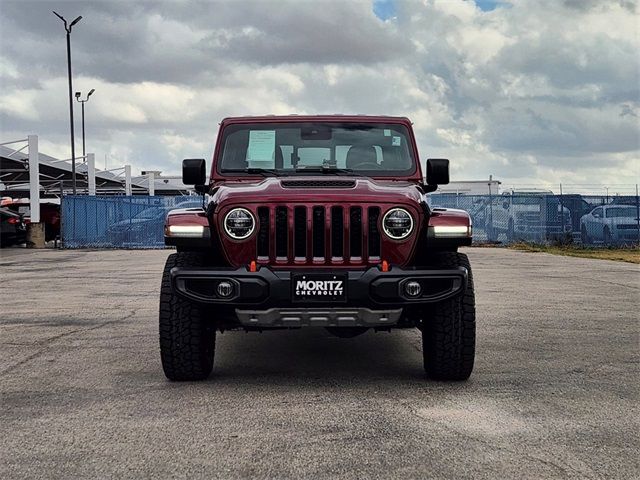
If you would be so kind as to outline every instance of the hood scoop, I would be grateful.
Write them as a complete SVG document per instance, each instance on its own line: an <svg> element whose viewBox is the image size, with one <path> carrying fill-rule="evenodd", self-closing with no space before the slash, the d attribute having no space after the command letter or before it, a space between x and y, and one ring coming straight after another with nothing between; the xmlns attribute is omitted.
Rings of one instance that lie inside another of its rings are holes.
<svg viewBox="0 0 640 480"><path fill-rule="evenodd" d="M281 184L283 188L305 188L303 189L312 188L354 188L356 184L356 180L344 179L302 179L300 180L282 180Z"/></svg>

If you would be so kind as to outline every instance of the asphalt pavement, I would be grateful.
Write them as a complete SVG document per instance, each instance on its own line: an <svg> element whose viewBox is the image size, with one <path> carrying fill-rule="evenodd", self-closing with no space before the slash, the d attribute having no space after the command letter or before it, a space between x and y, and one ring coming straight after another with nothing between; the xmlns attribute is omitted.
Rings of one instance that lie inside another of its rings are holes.
<svg viewBox="0 0 640 480"><path fill-rule="evenodd" d="M637 265L489 248L466 249L472 262L476 284L478 339L476 368L469 382L439 383L425 379L418 331L371 332L352 339L338 339L319 329L259 333L226 332L218 337L214 375L203 383L173 383L166 380L160 367L157 331L158 292L163 263L169 251L91 251L2 249L0 253L0 478L354 478L636 478L640 477L639 372L640 269Z"/></svg>

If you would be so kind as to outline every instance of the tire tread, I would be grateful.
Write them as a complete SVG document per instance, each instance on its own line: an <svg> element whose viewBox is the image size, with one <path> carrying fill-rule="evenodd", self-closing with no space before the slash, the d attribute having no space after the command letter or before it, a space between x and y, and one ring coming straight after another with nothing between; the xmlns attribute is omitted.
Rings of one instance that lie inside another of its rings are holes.
<svg viewBox="0 0 640 480"><path fill-rule="evenodd" d="M438 380L467 380L472 372L475 359L476 328L475 323L475 297L472 271L468 258L465 254L454 252L437 252L432 255L432 264L436 267L452 268L461 266L466 268L468 272L467 288L463 296L438 303L428 310L427 318L423 318L423 355L425 371L430 378Z"/></svg>
<svg viewBox="0 0 640 480"><path fill-rule="evenodd" d="M195 252L181 252L169 255L164 268L160 292L159 323L159 335L161 359L165 375L171 380L177 381L200 380L206 379L212 371L215 351L215 343L216 333L215 324L205 319L199 306L177 295L172 289L170 273L171 269L175 267L202 266L204 261L203 255Z"/></svg>

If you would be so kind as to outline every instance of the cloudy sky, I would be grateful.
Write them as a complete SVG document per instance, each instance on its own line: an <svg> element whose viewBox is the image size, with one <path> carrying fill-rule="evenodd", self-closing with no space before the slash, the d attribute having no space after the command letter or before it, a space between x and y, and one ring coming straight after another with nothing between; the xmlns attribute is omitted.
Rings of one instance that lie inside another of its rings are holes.
<svg viewBox="0 0 640 480"><path fill-rule="evenodd" d="M72 32L74 91L97 90L87 105L87 150L95 152L99 168L107 158L110 168L130 162L134 169L158 169L167 174L178 174L182 157L211 157L219 120L227 115L349 113L405 115L413 120L422 157L446 157L452 159L453 179L482 179L491 174L509 184L633 184L640 178L639 10L634 0L543 0L309 1L264 0L252 2L12 1L0 0L0 116L1 142L38 133L42 151L60 158L70 157L65 42L63 26L51 9L70 19L83 16ZM77 152L81 152L79 104L76 110Z"/></svg>

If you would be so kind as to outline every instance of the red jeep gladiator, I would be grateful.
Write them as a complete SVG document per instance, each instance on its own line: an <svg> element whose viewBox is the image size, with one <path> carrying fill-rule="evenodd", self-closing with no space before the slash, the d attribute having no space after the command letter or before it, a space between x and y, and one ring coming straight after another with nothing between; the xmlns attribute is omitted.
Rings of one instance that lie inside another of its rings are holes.
<svg viewBox="0 0 640 480"><path fill-rule="evenodd" d="M183 182L203 194L203 207L172 210L165 221L165 243L178 249L166 262L161 287L159 321L161 358L165 375L172 380L198 380L207 378L213 367L216 332L231 329L253 331L319 326L340 337L352 337L371 329L418 328L422 333L424 365L428 377L440 380L466 380L472 372L475 352L475 308L473 278L468 258L457 249L472 242L472 225L468 213L458 210L430 208L425 195L449 181L449 160L427 159L424 179L411 123L407 118L368 116L300 116L228 117L221 122L208 181L203 159L183 160Z"/></svg>

